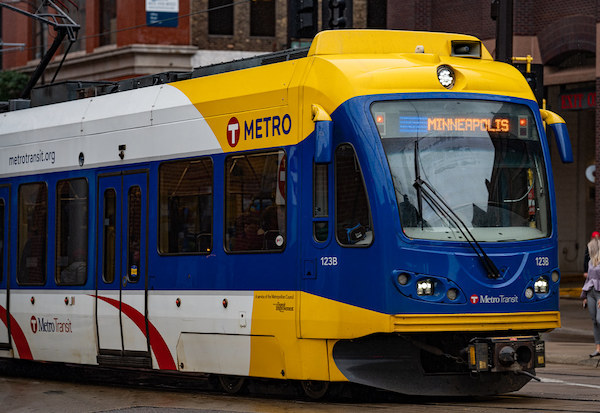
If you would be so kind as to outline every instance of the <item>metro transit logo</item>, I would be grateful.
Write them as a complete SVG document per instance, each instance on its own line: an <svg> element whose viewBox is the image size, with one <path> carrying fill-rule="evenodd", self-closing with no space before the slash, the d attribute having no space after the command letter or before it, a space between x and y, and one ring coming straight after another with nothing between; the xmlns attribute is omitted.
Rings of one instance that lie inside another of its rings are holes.
<svg viewBox="0 0 600 413"><path fill-rule="evenodd" d="M226 131L228 144L232 148L236 147L241 140L245 141L249 140L274 138L290 134L292 127L292 120L290 115L286 113L282 116L276 115L251 119L243 122L243 128L237 117L231 117L228 122Z"/></svg>
<svg viewBox="0 0 600 413"><path fill-rule="evenodd" d="M233 148L237 145L240 139L240 127L239 122L236 117L232 117L229 121L227 127L227 137L229 145Z"/></svg>
<svg viewBox="0 0 600 413"><path fill-rule="evenodd" d="M474 294L470 296L470 300L471 304L479 304L477 303L486 304L503 304L518 303L519 299L517 295L510 296L500 295L497 296L481 295Z"/></svg>
<svg viewBox="0 0 600 413"><path fill-rule="evenodd" d="M73 333L72 324L69 318L65 321L61 321L57 316L50 320L39 317L32 315L30 319L30 326L33 334L40 333Z"/></svg>

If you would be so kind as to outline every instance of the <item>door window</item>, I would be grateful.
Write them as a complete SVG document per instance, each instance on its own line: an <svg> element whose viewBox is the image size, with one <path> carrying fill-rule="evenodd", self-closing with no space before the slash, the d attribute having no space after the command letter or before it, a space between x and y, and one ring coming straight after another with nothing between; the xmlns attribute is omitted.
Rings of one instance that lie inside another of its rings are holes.
<svg viewBox="0 0 600 413"><path fill-rule="evenodd" d="M110 284L115 280L115 259L116 237L116 221L117 217L116 212L116 191L112 188L107 188L104 193L104 205L103 228L103 269L102 276L105 283Z"/></svg>
<svg viewBox="0 0 600 413"><path fill-rule="evenodd" d="M129 282L136 282L139 280L140 270L141 224L142 220L141 199L141 188L138 186L133 186L129 188L128 195L128 238L127 242L128 254L128 270Z"/></svg>
<svg viewBox="0 0 600 413"><path fill-rule="evenodd" d="M362 172L353 147L349 144L342 144L336 150L335 160L336 198L336 233L338 241L342 246L368 246L372 243L373 235L370 210Z"/></svg>

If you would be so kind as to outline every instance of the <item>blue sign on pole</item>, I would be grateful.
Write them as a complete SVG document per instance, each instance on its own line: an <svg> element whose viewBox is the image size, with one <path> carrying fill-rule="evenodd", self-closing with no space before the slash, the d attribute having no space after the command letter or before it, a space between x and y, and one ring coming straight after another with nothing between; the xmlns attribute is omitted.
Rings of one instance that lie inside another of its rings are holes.
<svg viewBox="0 0 600 413"><path fill-rule="evenodd" d="M146 22L147 26L160 27L178 27L179 0L146 0Z"/></svg>

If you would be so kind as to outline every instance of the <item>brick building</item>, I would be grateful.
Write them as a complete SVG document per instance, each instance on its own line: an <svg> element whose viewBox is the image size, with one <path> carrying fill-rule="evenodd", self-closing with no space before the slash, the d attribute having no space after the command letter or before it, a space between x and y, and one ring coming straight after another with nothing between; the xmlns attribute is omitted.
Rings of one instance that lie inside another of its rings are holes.
<svg viewBox="0 0 600 413"><path fill-rule="evenodd" d="M72 79L83 80L113 80L171 70L190 70L190 57L198 50L190 44L190 31L189 18L185 17L177 18L176 27L148 27L145 1L135 0L80 0L74 2L78 8L65 1L69 7L68 14L80 27L77 41L72 47L56 80ZM6 51L1 54L2 62L1 68L17 70L29 73L33 71L43 53L55 36L55 30L42 25L31 18L5 8L0 8L1 39L4 43L23 44L25 49ZM59 51L46 71L46 77L52 76L61 59L65 46ZM187 16L190 12L190 2L174 0L178 7L178 16ZM35 13L34 4L41 4L40 0L33 2L11 3L20 9Z"/></svg>
<svg viewBox="0 0 600 413"><path fill-rule="evenodd" d="M70 13L82 27L78 41L57 78L91 80L116 79L171 70L188 70L193 67L287 48L291 43L288 27L290 8L295 4L288 0L164 0L178 6L178 27L146 27L146 3L141 0L79 0L79 10ZM558 205L559 252L562 272L581 272L585 245L592 230L600 228L600 187L585 176L600 162L600 109L596 98L600 90L600 66L597 62L598 51L597 28L600 21L600 3L596 0L530 0L514 2L513 56L531 55L535 64L543 64L543 88L548 108L561 114L567 121L573 145L575 163L567 165L561 163L552 141L554 174ZM355 28L378 28L456 32L475 35L483 40L490 51L495 52L495 23L490 16L490 0L346 0L348 22ZM26 43L26 49L20 52L2 53L2 67L32 71L40 54L40 36L38 27L25 17L1 9L2 39L5 43ZM327 28L329 10L327 0L315 1L318 14L317 29ZM48 72L58 65L56 58Z"/></svg>

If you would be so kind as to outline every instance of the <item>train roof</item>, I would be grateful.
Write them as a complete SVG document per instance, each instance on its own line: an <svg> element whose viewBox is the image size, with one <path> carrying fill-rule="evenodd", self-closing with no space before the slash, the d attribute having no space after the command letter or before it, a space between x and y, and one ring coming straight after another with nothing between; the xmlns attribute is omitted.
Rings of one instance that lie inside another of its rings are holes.
<svg viewBox="0 0 600 413"><path fill-rule="evenodd" d="M336 30L321 32L315 36L310 48L292 49L229 62L200 67L190 72L167 72L119 81L66 81L38 87L32 91L31 102L13 101L12 109L33 107L117 93L141 88L210 76L307 58L318 59L321 63L328 62L329 69L322 64L311 65L312 72L324 71L329 73L315 73L316 77L325 78L335 75L345 77L352 86L344 88L351 94L382 93L420 91L425 92L445 90L439 83L436 75L430 76L431 69L444 63L449 64L457 71L457 82L452 91L465 91L485 93L504 94L532 99L533 95L520 73L510 65L494 62L492 57L480 40L473 36L461 34L408 31L370 30Z"/></svg>

